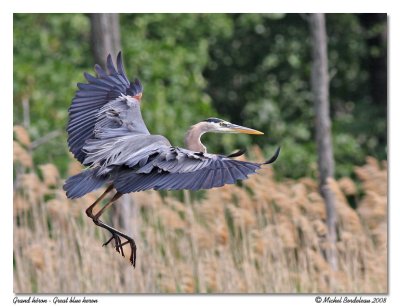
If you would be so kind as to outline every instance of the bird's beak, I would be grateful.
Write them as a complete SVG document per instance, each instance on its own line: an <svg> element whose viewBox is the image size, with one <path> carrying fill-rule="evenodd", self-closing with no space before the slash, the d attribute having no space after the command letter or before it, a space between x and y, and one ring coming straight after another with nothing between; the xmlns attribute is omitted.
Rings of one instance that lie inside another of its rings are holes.
<svg viewBox="0 0 400 306"><path fill-rule="evenodd" d="M229 124L227 127L231 132L236 133L250 134L259 135L263 135L264 133L260 131L253 129L245 127L238 125L233 124Z"/></svg>

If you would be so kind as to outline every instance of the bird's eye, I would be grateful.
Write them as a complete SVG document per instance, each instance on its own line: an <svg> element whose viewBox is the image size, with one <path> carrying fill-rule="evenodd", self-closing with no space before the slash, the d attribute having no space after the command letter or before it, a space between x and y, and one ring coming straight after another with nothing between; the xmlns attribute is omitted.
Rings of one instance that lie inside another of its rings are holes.
<svg viewBox="0 0 400 306"><path fill-rule="evenodd" d="M225 127L227 126L227 124L223 122L222 123L221 121L220 126Z"/></svg>

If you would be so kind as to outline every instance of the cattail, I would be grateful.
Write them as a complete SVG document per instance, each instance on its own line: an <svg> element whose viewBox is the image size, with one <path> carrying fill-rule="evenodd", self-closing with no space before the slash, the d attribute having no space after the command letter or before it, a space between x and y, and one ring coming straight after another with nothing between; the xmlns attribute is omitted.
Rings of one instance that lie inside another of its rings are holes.
<svg viewBox="0 0 400 306"><path fill-rule="evenodd" d="M196 223L191 225L191 229L195 242L198 247L200 251L202 250L206 251L212 248L214 244L213 237L210 232L210 229L204 227Z"/></svg>
<svg viewBox="0 0 400 306"><path fill-rule="evenodd" d="M159 208L164 207L164 202L159 193L155 191L149 190L150 191L136 193L134 194L136 206L137 205L140 207L144 206L143 207L155 209Z"/></svg>
<svg viewBox="0 0 400 306"><path fill-rule="evenodd" d="M234 205L230 205L229 204L228 209L233 217L234 223L237 227L246 228L248 228L256 224L256 219L254 215L249 211L235 206Z"/></svg>
<svg viewBox="0 0 400 306"><path fill-rule="evenodd" d="M178 214L172 210L166 207L163 208L159 210L159 219L162 224L167 228L165 229L173 230L177 230L181 229L181 230L185 229L187 225L186 221L182 220Z"/></svg>
<svg viewBox="0 0 400 306"><path fill-rule="evenodd" d="M362 232L362 225L359 218L357 214L349 205L347 201L345 196L340 189L338 184L333 178L328 178L328 184L330 188L335 194L335 199L336 207L338 214L338 221L342 223L343 229L351 232L356 233Z"/></svg>
<svg viewBox="0 0 400 306"><path fill-rule="evenodd" d="M219 190L219 195L222 202L222 203L226 203L232 200L232 195L234 194L236 186L232 185L223 185Z"/></svg>
<svg viewBox="0 0 400 306"><path fill-rule="evenodd" d="M23 245L25 247L27 242L30 242L33 238L34 234L31 229L26 226L20 226L14 229L13 235L15 248L16 247Z"/></svg>
<svg viewBox="0 0 400 306"><path fill-rule="evenodd" d="M172 275L173 274L169 272L164 265L159 265L158 268L158 273L160 280L160 287L161 293L176 293L177 291L177 287L174 279Z"/></svg>
<svg viewBox="0 0 400 306"><path fill-rule="evenodd" d="M46 186L52 186L57 184L59 178L59 174L58 170L55 165L51 164L44 164L39 166L43 176L43 180Z"/></svg>
<svg viewBox="0 0 400 306"><path fill-rule="evenodd" d="M29 168L31 168L33 164L31 156L29 154L18 142L14 141L13 144L13 162L17 162L19 163L23 166Z"/></svg>
<svg viewBox="0 0 400 306"><path fill-rule="evenodd" d="M201 265L202 270L202 274L204 275L205 284L207 292L211 292L210 293L219 291L218 290L218 282L217 280L218 266L214 258L210 256L206 256Z"/></svg>
<svg viewBox="0 0 400 306"><path fill-rule="evenodd" d="M20 162L30 158L21 137L16 135L14 161L20 165L30 166L26 174L24 169L16 172L14 198L14 292L31 292L33 287L39 292L64 292L171 293L182 292L239 293L243 292L266 293L294 293L337 292L382 293L387 291L387 169L385 163L369 158L364 166L356 168L357 184L348 178L328 181L336 199L338 241L335 246L338 254L338 271L333 272L325 258L327 250L332 247L327 240L326 209L315 179L310 178L275 180L271 168L267 167L243 182L244 188L237 185L228 185L221 188L204 191L204 198L184 202L177 199L173 193L162 194L153 190L131 194L137 212L131 221L139 230L135 238L138 248L137 269L131 269L126 257L117 256L111 242L105 249L101 244L109 239L108 231L94 226L83 211L104 192L104 187L78 199L70 200L66 198L56 167L50 164L39 167L44 180L40 180L31 162ZM356 209L349 204L347 195L355 195ZM79 172L82 168L78 163L69 170ZM130 251L124 248L125 256Z"/></svg>
<svg viewBox="0 0 400 306"><path fill-rule="evenodd" d="M221 222L217 222L217 224L215 228L215 234L217 243L221 245L227 245L229 241L229 236L228 229L226 223Z"/></svg>
<svg viewBox="0 0 400 306"><path fill-rule="evenodd" d="M14 133L16 138L20 143L29 148L31 143L29 135L25 128L19 125L15 125L13 128Z"/></svg>
<svg viewBox="0 0 400 306"><path fill-rule="evenodd" d="M379 226L375 227L371 232L371 233L378 248L378 249L382 249L387 250L387 231L388 231L386 222L385 224L383 221ZM384 254L387 252L383 252L380 254Z"/></svg>
<svg viewBox="0 0 400 306"><path fill-rule="evenodd" d="M315 219L317 220L312 221L312 224L315 231L318 236L323 237L327 235L327 228L326 223L323 222L319 219Z"/></svg>
<svg viewBox="0 0 400 306"><path fill-rule="evenodd" d="M303 204L300 204L309 218L311 219L315 219L326 220L326 211L324 202L320 194L316 192L311 192L308 196L309 201Z"/></svg>
<svg viewBox="0 0 400 306"><path fill-rule="evenodd" d="M264 242L264 238L261 233L258 229L252 229L250 233L250 239L251 247L252 251L256 254L257 258L258 256L262 256L264 255L266 250Z"/></svg>
<svg viewBox="0 0 400 306"><path fill-rule="evenodd" d="M33 173L26 173L21 175L20 178L20 189L24 191L25 194L27 194L30 203L37 203L39 199L40 199L44 196L47 191L47 189L45 185L43 185L39 178L36 174L32 172Z"/></svg>
<svg viewBox="0 0 400 306"><path fill-rule="evenodd" d="M228 197L225 191L224 193L219 192L219 189L213 189L207 190L207 192L206 196L207 200L204 204L208 205L208 213L213 213L213 217L212 215L210 219L213 219L216 214L220 216L223 212L224 208L224 203L227 203L233 201L232 197L235 193L235 189L233 188L236 186L229 186L229 190L230 195ZM199 211L202 211L202 208L198 208Z"/></svg>
<svg viewBox="0 0 400 306"><path fill-rule="evenodd" d="M341 189L345 195L354 195L357 193L357 189L355 183L348 177L342 177L338 182L338 184Z"/></svg>
<svg viewBox="0 0 400 306"><path fill-rule="evenodd" d="M296 230L294 224L291 222L283 222L285 223L280 223L277 227L277 231L282 241L283 247L289 249L295 249L298 245L297 239L296 236Z"/></svg>
<svg viewBox="0 0 400 306"><path fill-rule="evenodd" d="M236 188L233 190L232 197L232 202L241 207L244 209L249 210L253 208L254 207L254 203L252 198L246 190L242 188Z"/></svg>
<svg viewBox="0 0 400 306"><path fill-rule="evenodd" d="M208 224L213 223L218 219L219 219L223 218L224 214L224 205L221 203L215 204L214 202L208 201L195 206L196 207L196 211L198 216Z"/></svg>
<svg viewBox="0 0 400 306"><path fill-rule="evenodd" d="M62 227L63 230L67 230L70 226L69 218L70 214L70 206L64 202L57 199L53 199L46 202L46 207L49 214L54 225L55 223L57 227Z"/></svg>
<svg viewBox="0 0 400 306"><path fill-rule="evenodd" d="M96 191L92 193L90 193L81 198L74 200L68 200L72 203L80 203L83 209L83 207L87 207L95 202L98 197L104 192L104 191L103 187L102 189ZM93 211L95 213L100 209L97 205ZM65 193L61 192L60 195L61 195L60 198L65 197Z"/></svg>
<svg viewBox="0 0 400 306"><path fill-rule="evenodd" d="M284 214L284 215L288 215L292 216L297 214L296 213L297 208L292 197L289 198L283 194L281 193L275 193L272 201L276 207L278 212Z"/></svg>
<svg viewBox="0 0 400 306"><path fill-rule="evenodd" d="M179 213L185 214L186 213L188 208L187 207L184 203L180 202L177 200L171 197L172 198L168 197L165 200L165 204L169 206L173 210Z"/></svg>
<svg viewBox="0 0 400 306"><path fill-rule="evenodd" d="M315 234L313 227L309 220L306 217L302 216L298 216L298 218L295 222L297 229L300 233L301 237L301 244L305 246L312 247L314 247L318 245L318 238Z"/></svg>
<svg viewBox="0 0 400 306"><path fill-rule="evenodd" d="M45 257L44 248L43 244L35 243L26 248L25 253L25 257L30 260L33 265L34 265L36 269L43 270L45 263Z"/></svg>
<svg viewBox="0 0 400 306"><path fill-rule="evenodd" d="M185 293L194 293L196 292L196 288L195 279L193 273L193 267L188 264L183 264L179 266L178 265L178 269L180 277L177 280L177 284L181 291Z"/></svg>
<svg viewBox="0 0 400 306"><path fill-rule="evenodd" d="M299 183L303 185L307 188L308 191L317 191L318 189L318 183L314 180L312 178L306 177L305 178L301 178L299 179Z"/></svg>
<svg viewBox="0 0 400 306"><path fill-rule="evenodd" d="M26 198L21 195L17 193L14 193L13 201L14 215L17 215L30 209L30 205Z"/></svg>
<svg viewBox="0 0 400 306"><path fill-rule="evenodd" d="M317 272L327 274L331 272L331 269L329 265L325 259L324 259L320 253L308 248L306 251L306 253L309 258L310 263L312 263L314 270L315 268Z"/></svg>

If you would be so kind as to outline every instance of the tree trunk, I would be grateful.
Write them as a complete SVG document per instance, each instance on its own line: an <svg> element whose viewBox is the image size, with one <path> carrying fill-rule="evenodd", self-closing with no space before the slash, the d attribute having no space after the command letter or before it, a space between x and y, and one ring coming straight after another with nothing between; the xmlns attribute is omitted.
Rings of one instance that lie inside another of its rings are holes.
<svg viewBox="0 0 400 306"><path fill-rule="evenodd" d="M91 28L91 44L92 50L94 57L96 63L100 65L104 68L106 63L106 58L108 54L111 54L114 59L117 54L121 49L120 30L119 23L119 14L106 14L102 13L100 14L90 14Z"/></svg>
<svg viewBox="0 0 400 306"><path fill-rule="evenodd" d="M334 174L334 163L331 133L331 124L329 110L329 80L327 50L327 41L325 23L325 14L310 14L309 19L312 41L312 70L311 81L316 117L316 138L318 154L319 184L319 190L325 202L327 217L328 236L329 246L327 252L327 258L333 270L337 271L337 258L335 245L337 240L336 229L336 220L335 197L328 184L328 178L333 178Z"/></svg>
<svg viewBox="0 0 400 306"><path fill-rule="evenodd" d="M119 22L119 14L97 14L90 14L91 30L91 46L95 62L100 65L105 69L106 65L106 59L108 54L112 55L115 65L115 58L117 54L121 49L120 29ZM117 203L110 208L110 212L112 216L111 220L112 226L116 227L131 236L133 231L131 219L133 215L133 202L128 195L124 195Z"/></svg>

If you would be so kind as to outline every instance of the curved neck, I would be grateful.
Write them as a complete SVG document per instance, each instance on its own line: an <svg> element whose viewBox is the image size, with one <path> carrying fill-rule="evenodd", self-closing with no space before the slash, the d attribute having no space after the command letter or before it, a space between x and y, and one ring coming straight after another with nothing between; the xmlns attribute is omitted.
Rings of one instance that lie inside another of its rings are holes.
<svg viewBox="0 0 400 306"><path fill-rule="evenodd" d="M196 124L191 127L187 132L185 136L185 147L190 150L197 152L201 152L205 153L207 152L206 147L202 144L200 139L201 137L206 131L203 130L199 124Z"/></svg>

